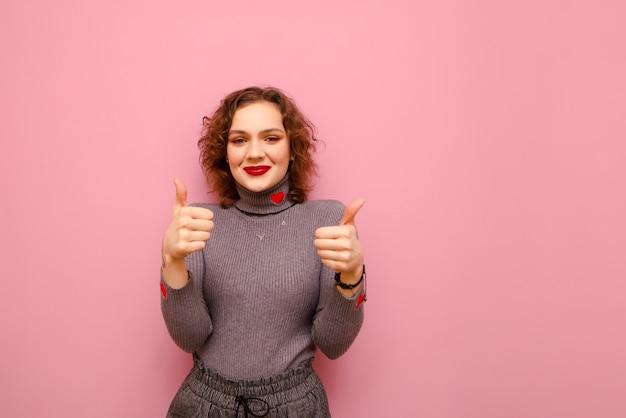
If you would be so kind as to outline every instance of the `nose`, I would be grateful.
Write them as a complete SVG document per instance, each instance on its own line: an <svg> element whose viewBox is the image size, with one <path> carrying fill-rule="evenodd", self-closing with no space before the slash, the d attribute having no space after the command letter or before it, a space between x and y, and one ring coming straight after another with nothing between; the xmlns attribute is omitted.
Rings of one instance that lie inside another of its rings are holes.
<svg viewBox="0 0 626 418"><path fill-rule="evenodd" d="M264 156L264 152L263 141L256 139L254 139L249 142L248 154L248 158L252 159L256 159L263 158Z"/></svg>

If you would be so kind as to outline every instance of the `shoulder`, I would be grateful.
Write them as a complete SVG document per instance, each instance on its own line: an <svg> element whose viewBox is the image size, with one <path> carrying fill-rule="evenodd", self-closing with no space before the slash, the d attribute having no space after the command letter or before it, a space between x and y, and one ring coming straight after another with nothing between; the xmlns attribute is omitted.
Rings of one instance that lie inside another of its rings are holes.
<svg viewBox="0 0 626 418"><path fill-rule="evenodd" d="M310 200L301 204L310 210L317 211L330 211L337 210L342 211L345 209L345 205L341 202L336 200L326 200L323 199L319 200Z"/></svg>
<svg viewBox="0 0 626 418"><path fill-rule="evenodd" d="M310 200L298 205L306 215L314 218L325 224L337 224L341 219L345 210L345 206L342 202L335 200Z"/></svg>

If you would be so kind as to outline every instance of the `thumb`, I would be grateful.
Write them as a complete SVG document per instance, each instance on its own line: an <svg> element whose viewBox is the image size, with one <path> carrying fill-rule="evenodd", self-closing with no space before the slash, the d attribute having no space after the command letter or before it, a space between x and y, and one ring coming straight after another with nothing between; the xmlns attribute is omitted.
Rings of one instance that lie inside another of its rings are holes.
<svg viewBox="0 0 626 418"><path fill-rule="evenodd" d="M364 199L361 198L356 200L349 204L346 208L343 216L340 222L340 225L355 225L355 218L358 212L363 206L365 203Z"/></svg>
<svg viewBox="0 0 626 418"><path fill-rule="evenodd" d="M186 206L187 194L187 189L184 183L178 178L174 179L174 183L176 191L174 207L182 207Z"/></svg>

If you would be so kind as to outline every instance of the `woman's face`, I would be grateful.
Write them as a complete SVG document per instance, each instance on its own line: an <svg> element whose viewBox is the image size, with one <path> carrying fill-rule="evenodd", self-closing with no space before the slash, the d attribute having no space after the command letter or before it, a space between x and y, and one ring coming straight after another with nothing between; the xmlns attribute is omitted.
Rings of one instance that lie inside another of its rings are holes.
<svg viewBox="0 0 626 418"><path fill-rule="evenodd" d="M237 109L234 115L228 136L227 151L228 163L232 174L236 182L250 191L257 192L268 190L280 182L288 171L290 160L290 147L288 138L283 124L281 112L276 104L264 101L260 101L245 105Z"/></svg>

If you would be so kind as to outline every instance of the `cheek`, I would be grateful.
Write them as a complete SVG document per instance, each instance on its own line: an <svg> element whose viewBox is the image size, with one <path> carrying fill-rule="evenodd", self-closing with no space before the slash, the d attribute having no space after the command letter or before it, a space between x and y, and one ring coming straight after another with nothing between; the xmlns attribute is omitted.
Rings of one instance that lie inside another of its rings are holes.
<svg viewBox="0 0 626 418"><path fill-rule="evenodd" d="M288 163L290 158L290 149L288 145L284 147L279 150L277 150L276 157L279 160L283 163Z"/></svg>
<svg viewBox="0 0 626 418"><path fill-rule="evenodd" d="M234 167L237 165L239 160L241 159L239 154L236 149L232 148L233 147L228 147L226 151L226 157L229 164L229 166Z"/></svg>

